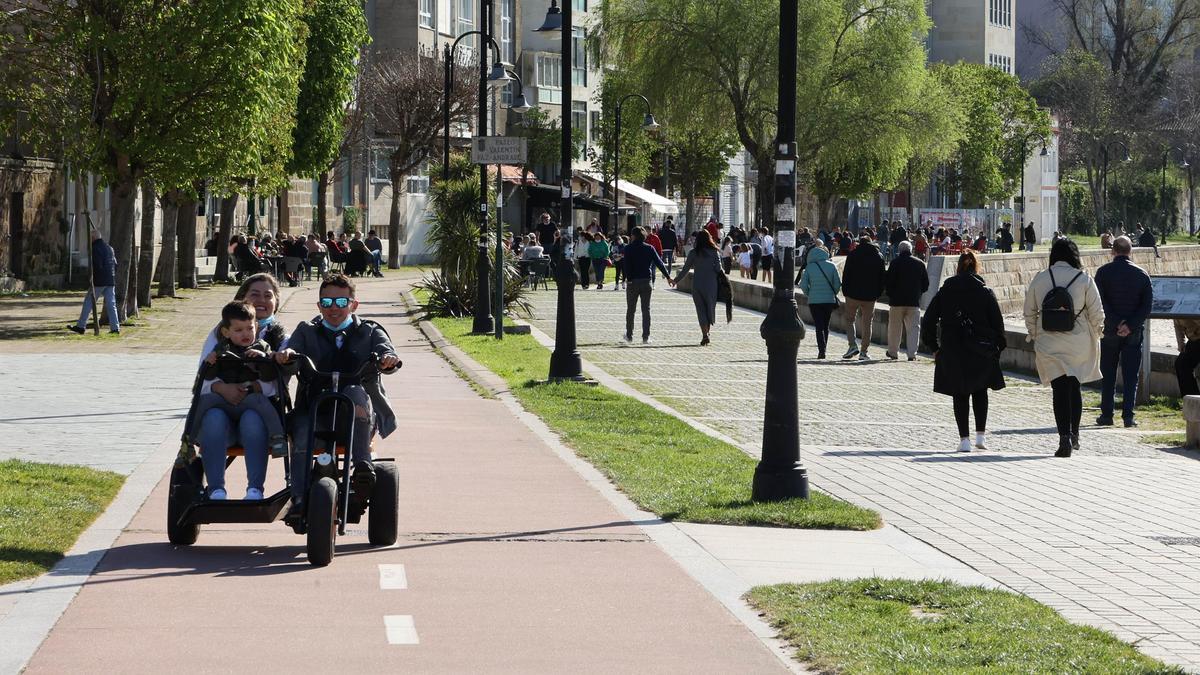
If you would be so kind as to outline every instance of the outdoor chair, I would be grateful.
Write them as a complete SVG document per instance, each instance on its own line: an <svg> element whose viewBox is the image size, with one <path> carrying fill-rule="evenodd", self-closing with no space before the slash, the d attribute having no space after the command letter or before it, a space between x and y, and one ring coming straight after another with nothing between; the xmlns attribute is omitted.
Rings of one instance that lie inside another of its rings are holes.
<svg viewBox="0 0 1200 675"><path fill-rule="evenodd" d="M312 276L312 270L316 268L320 276L323 276L326 264L327 253L318 251L314 252L309 251L305 262L306 280L311 280Z"/></svg>
<svg viewBox="0 0 1200 675"><path fill-rule="evenodd" d="M527 265L528 273L525 280L529 287L536 291L539 283L547 290L549 289L548 284L548 279L551 275L551 269L550 258L545 258L527 261Z"/></svg>

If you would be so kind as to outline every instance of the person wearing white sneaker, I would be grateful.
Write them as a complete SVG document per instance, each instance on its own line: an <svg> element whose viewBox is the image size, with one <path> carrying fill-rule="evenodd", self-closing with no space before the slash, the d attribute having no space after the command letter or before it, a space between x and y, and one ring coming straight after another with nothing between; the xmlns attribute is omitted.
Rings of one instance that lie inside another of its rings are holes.
<svg viewBox="0 0 1200 675"><path fill-rule="evenodd" d="M1003 319L995 296L978 275L978 260L974 251L968 250L959 258L956 275L946 281L929 305L920 330L921 337L935 357L934 392L952 397L954 414L960 438L959 452L971 451L969 418L972 408L975 416L976 447L983 450L988 410L988 389L1003 389L1005 384L999 361L1000 353L1006 347Z"/></svg>

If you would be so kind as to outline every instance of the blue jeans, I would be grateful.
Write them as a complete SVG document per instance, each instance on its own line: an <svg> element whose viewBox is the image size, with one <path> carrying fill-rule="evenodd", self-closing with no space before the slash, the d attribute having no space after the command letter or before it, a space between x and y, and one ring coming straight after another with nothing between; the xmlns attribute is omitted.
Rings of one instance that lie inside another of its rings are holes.
<svg viewBox="0 0 1200 675"><path fill-rule="evenodd" d="M1100 342L1100 367L1103 378L1102 383L1101 416L1112 419L1114 413L1116 376L1119 365L1121 370L1123 390L1123 420L1133 420L1142 354L1143 340L1143 332L1139 330L1126 337L1103 337Z"/></svg>
<svg viewBox="0 0 1200 675"><path fill-rule="evenodd" d="M381 251L375 250L370 251L372 258L374 267L374 271L378 272L381 270L382 262L382 255Z"/></svg>
<svg viewBox="0 0 1200 675"><path fill-rule="evenodd" d="M235 427L226 413L218 408L212 408L203 416L200 435L200 452L204 467L206 480L210 491L218 488L225 489L225 465L226 451L229 446L239 444L243 447L249 488L263 489L266 476L268 457L266 425L256 412L249 410L243 412Z"/></svg>
<svg viewBox="0 0 1200 675"><path fill-rule="evenodd" d="M112 331L119 331L119 326L114 286L95 287L96 297L102 297ZM81 330L86 328L89 316L93 308L92 296L89 292L85 297L77 326Z"/></svg>

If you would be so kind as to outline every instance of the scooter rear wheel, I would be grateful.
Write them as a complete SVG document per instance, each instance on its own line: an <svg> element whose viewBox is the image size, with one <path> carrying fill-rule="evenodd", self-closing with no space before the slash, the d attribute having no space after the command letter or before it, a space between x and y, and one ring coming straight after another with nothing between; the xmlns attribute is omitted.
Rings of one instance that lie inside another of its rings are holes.
<svg viewBox="0 0 1200 675"><path fill-rule="evenodd" d="M399 494L398 471L394 462L375 462L375 473L376 477L370 500L368 516L368 542L375 546L389 546L395 543L398 537L398 498Z"/></svg>
<svg viewBox="0 0 1200 675"><path fill-rule="evenodd" d="M333 479L326 477L318 480L311 486L308 497L307 515L307 556L310 564L320 567L328 565L332 560L335 551L337 528L337 485Z"/></svg>

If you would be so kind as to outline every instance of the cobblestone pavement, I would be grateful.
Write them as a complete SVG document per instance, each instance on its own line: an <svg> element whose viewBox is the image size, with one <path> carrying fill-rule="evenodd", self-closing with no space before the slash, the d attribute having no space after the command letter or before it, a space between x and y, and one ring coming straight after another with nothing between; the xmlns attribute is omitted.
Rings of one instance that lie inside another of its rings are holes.
<svg viewBox="0 0 1200 675"><path fill-rule="evenodd" d="M1070 619L1110 630L1155 656L1200 671L1200 527L1200 464L1180 451L1162 449L1140 442L1138 433L1092 427L1081 431L1082 450L1068 461L1051 457L1057 443L1048 388L1021 378L991 397L988 450L956 454L957 436L948 398L932 393L932 363L923 357L917 362L815 360L815 343L810 336L800 346L800 440L814 486L844 499L880 510L888 522L1017 590L1051 606ZM735 308L734 323L714 328L711 347L701 348L690 297L661 288L653 294L652 344L622 345L625 294L611 291L576 291L579 350L588 361L680 411L734 437L753 455L760 448L766 367L766 351L758 330L762 315ZM534 293L535 326L554 335L555 291ZM830 354L844 352L845 336L831 335Z"/></svg>

